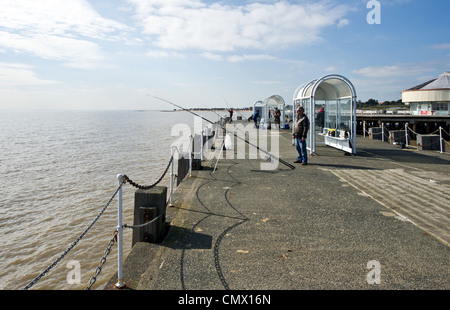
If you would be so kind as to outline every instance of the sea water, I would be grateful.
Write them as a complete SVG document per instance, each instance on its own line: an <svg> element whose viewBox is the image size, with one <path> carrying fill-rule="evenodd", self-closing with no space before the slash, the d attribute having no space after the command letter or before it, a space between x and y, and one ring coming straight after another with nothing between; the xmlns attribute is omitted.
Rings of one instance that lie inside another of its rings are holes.
<svg viewBox="0 0 450 310"><path fill-rule="evenodd" d="M1 171L0 202L0 259L2 263L0 270L0 289L22 289L55 261L82 233L91 223L111 198L118 187L117 174L124 174L137 183L144 185L153 184L163 173L170 159L171 145L178 138L171 135L172 128L179 123L194 127L194 115L182 111L0 111L0 167ZM67 255L29 289L84 289L95 272L117 226L117 198L115 198L95 224ZM92 289L102 289L117 270L117 245L113 247ZM123 187L124 224L133 224L134 188L127 184ZM124 257L131 251L132 229L124 229ZM202 112L205 118L216 122L219 118L216 112ZM169 186L170 175L166 174L160 185ZM74 265L79 267L79 278L72 278ZM225 111L218 114L226 116Z"/></svg>

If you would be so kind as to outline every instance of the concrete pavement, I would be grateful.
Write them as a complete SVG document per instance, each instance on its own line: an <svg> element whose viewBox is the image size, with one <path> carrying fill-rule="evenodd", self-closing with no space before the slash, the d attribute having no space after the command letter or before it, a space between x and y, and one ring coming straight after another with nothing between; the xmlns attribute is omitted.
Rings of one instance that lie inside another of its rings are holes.
<svg viewBox="0 0 450 310"><path fill-rule="evenodd" d="M429 151L404 150L384 142L358 137L356 156L345 156L341 151L325 146L318 146L316 156L310 156L308 165L294 164L296 169L292 170L281 164L273 172L258 169L261 160L220 159L214 172L215 161L204 161L202 170L196 171L179 186L175 193L174 207L167 210L167 219L171 227L165 240L160 244L137 243L125 261L124 276L128 288L139 290L268 290L317 289L321 290L420 289L448 290L450 286L449 211L450 155ZM292 164L297 155L288 132L280 132L280 158Z"/></svg>

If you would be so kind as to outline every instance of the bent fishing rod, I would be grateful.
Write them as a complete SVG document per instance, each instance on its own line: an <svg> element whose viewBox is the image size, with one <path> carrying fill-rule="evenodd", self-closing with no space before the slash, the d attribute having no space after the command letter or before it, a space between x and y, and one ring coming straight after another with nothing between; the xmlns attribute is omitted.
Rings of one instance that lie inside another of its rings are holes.
<svg viewBox="0 0 450 310"><path fill-rule="evenodd" d="M231 109L233 109L228 103L225 97L225 96L222 95L223 98L227 106ZM241 113L237 110L235 111L239 114L241 115L240 116L244 118L244 119L248 119L246 118L242 115L242 113Z"/></svg>
<svg viewBox="0 0 450 310"><path fill-rule="evenodd" d="M278 161L292 170L296 167L292 165L278 157L263 149L262 149L258 146L253 144L247 140L239 136L234 132L233 131L233 135L237 138L256 148L258 150L264 153L270 157ZM211 124L215 124L215 123L200 115L194 112L176 104L165 99L160 97L149 94L146 95L167 103L172 105L182 110L190 113L202 119ZM221 129L226 131L226 128L225 128L219 124L219 126Z"/></svg>

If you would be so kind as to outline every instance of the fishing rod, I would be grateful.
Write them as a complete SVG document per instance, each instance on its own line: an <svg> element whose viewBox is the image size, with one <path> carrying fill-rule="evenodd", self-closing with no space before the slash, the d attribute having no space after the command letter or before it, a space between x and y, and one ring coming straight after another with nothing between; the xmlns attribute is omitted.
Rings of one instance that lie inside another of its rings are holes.
<svg viewBox="0 0 450 310"><path fill-rule="evenodd" d="M262 149L258 146L253 144L247 140L239 136L234 132L233 133L234 137L235 137L241 140L254 147L258 150L264 153L270 157L268 158L272 158L279 161L279 162L283 164L292 170L296 167L290 164L278 157L263 149ZM183 110L184 111L188 112L202 119L211 124L215 124L215 123L200 115L194 112L176 104L165 99L160 97L149 94L146 95L167 103L172 105ZM226 128L225 128L219 124L219 126L222 130L226 130Z"/></svg>
<svg viewBox="0 0 450 310"><path fill-rule="evenodd" d="M225 97L225 96L222 95L223 98L227 106L231 109L233 109L228 103ZM240 116L244 118L246 120L248 119L242 115L237 109L236 112L240 114Z"/></svg>
<svg viewBox="0 0 450 310"><path fill-rule="evenodd" d="M254 168L252 164L248 159L248 158L245 157L245 149L244 152L244 157L252 168ZM216 112L217 111L211 110L210 111L216 114L219 118L219 119L223 117ZM245 135L245 134L238 126L237 129L246 136ZM200 103L200 104L209 109L209 107L208 107L202 103ZM225 140L224 140L222 145L221 148L223 147ZM216 161L216 165L217 167L217 163ZM213 173L215 170L214 168ZM219 157L220 159L220 154Z"/></svg>
<svg viewBox="0 0 450 310"><path fill-rule="evenodd" d="M202 103L200 103L201 105L208 109L208 111L212 112L218 116L219 118L219 119L224 117L222 116L213 109L209 107Z"/></svg>

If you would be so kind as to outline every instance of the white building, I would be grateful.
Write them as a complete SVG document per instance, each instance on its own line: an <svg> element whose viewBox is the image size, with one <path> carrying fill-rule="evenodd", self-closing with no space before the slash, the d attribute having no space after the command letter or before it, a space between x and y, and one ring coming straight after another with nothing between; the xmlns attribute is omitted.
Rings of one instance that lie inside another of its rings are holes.
<svg viewBox="0 0 450 310"><path fill-rule="evenodd" d="M411 115L450 115L450 72L444 72L437 78L426 82L409 89L402 92L402 102L410 105Z"/></svg>

